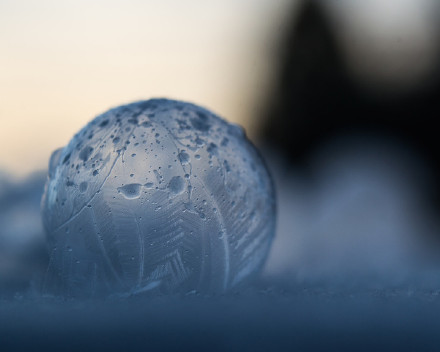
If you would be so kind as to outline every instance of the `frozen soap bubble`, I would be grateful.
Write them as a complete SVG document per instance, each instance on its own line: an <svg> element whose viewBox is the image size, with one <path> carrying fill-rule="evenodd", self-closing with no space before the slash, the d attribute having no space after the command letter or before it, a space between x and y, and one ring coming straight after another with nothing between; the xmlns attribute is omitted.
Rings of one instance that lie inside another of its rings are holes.
<svg viewBox="0 0 440 352"><path fill-rule="evenodd" d="M48 180L42 202L42 213L50 251L50 261L45 282L45 289L53 294L78 297L87 297L114 294L132 294L149 291L162 293L195 291L207 293L220 293L237 286L257 273L264 263L274 234L275 222L275 206L274 191L269 174L261 158L240 127L228 123L206 109L184 102L160 99L154 99L117 107L97 117L75 135L67 146L54 152L51 157Z"/></svg>

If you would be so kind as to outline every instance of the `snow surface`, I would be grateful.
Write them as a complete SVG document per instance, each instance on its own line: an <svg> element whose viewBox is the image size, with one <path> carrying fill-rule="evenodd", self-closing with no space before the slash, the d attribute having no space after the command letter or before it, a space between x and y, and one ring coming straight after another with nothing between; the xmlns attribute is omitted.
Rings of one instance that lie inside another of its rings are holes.
<svg viewBox="0 0 440 352"><path fill-rule="evenodd" d="M18 350L65 351L91 350L98 351L326 351L436 351L440 342L438 333L440 308L438 291L434 292L403 290L342 291L314 288L268 289L266 282L264 290L257 287L234 295L207 297L193 295L184 297L169 296L144 299L139 297L126 300L92 302L35 300L16 297L14 301L0 301L0 348L4 351Z"/></svg>

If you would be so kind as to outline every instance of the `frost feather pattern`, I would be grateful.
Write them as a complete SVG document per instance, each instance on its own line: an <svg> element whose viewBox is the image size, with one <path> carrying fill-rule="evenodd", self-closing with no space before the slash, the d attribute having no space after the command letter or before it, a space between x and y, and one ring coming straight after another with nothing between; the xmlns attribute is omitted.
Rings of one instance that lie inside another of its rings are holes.
<svg viewBox="0 0 440 352"><path fill-rule="evenodd" d="M48 179L42 202L42 214L51 257L44 288L50 293L71 297L90 297L115 294L125 295L146 292L182 292L197 291L207 293L225 292L256 275L266 259L275 230L275 200L271 179L260 157L240 127L228 123L207 110L192 104L164 99L152 99L115 108L95 118L76 135L65 148L56 151L51 159Z"/></svg>

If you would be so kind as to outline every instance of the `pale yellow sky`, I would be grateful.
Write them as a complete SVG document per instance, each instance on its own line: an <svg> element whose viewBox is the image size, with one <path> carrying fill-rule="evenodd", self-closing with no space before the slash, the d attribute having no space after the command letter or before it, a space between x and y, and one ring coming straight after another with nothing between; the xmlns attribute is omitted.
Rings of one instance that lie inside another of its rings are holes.
<svg viewBox="0 0 440 352"><path fill-rule="evenodd" d="M271 87L274 67L273 62L280 34L284 31L287 19L294 18L292 13L304 0L98 0L0 0L0 169L21 176L38 169L44 169L53 150L66 144L73 135L93 117L117 105L151 97L165 97L190 101L205 106L231 121L243 124L252 137L258 125L258 111L265 103L264 98ZM365 0L360 2L348 0L317 0L328 4L340 34L341 44L349 68L364 81L370 80L382 86L391 83L400 86L427 76L439 55L438 36L439 2L435 0Z"/></svg>
<svg viewBox="0 0 440 352"><path fill-rule="evenodd" d="M0 5L0 168L17 175L24 175L34 170L45 168L51 151L65 144L90 119L111 107L131 101L153 97L166 97L191 101L208 107L231 121L245 125L251 134L257 123L252 117L262 104L262 97L271 84L271 58L274 40L281 29L283 19L291 5L300 0L232 0L214 1L192 0L187 1L97 0L1 0Z"/></svg>

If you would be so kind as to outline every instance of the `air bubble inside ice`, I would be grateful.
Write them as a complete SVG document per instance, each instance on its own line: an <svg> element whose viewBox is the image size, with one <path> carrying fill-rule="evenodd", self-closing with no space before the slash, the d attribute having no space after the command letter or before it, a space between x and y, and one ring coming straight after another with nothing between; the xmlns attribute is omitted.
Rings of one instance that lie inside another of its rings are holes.
<svg viewBox="0 0 440 352"><path fill-rule="evenodd" d="M81 193L85 193L87 189L88 185L87 182L81 182L81 184L79 186L79 190Z"/></svg>
<svg viewBox="0 0 440 352"><path fill-rule="evenodd" d="M183 192L184 190L185 182L182 178L181 176L174 176L170 181L168 185L169 190L174 194L177 195Z"/></svg>
<svg viewBox="0 0 440 352"><path fill-rule="evenodd" d="M140 184L127 184L127 185L120 187L117 188L118 191L127 199L135 199L139 197L140 196L141 186Z"/></svg>
<svg viewBox="0 0 440 352"><path fill-rule="evenodd" d="M79 158L83 161L87 161L88 160L90 156L93 151L93 148L89 146L87 146L83 148L79 154Z"/></svg>
<svg viewBox="0 0 440 352"><path fill-rule="evenodd" d="M245 282L257 274L264 263L274 234L275 218L275 199L271 181L267 171L257 152L239 127L230 124L209 111L193 104L161 99L155 99L117 107L97 117L75 135L67 146L54 152L50 162L49 176L42 204L43 221L46 230L50 260L44 289L53 294L76 297L198 291L208 293L224 292Z"/></svg>
<svg viewBox="0 0 440 352"><path fill-rule="evenodd" d="M190 162L190 158L189 153L188 155L185 151L181 151L178 155L179 160L182 165L188 164Z"/></svg>

